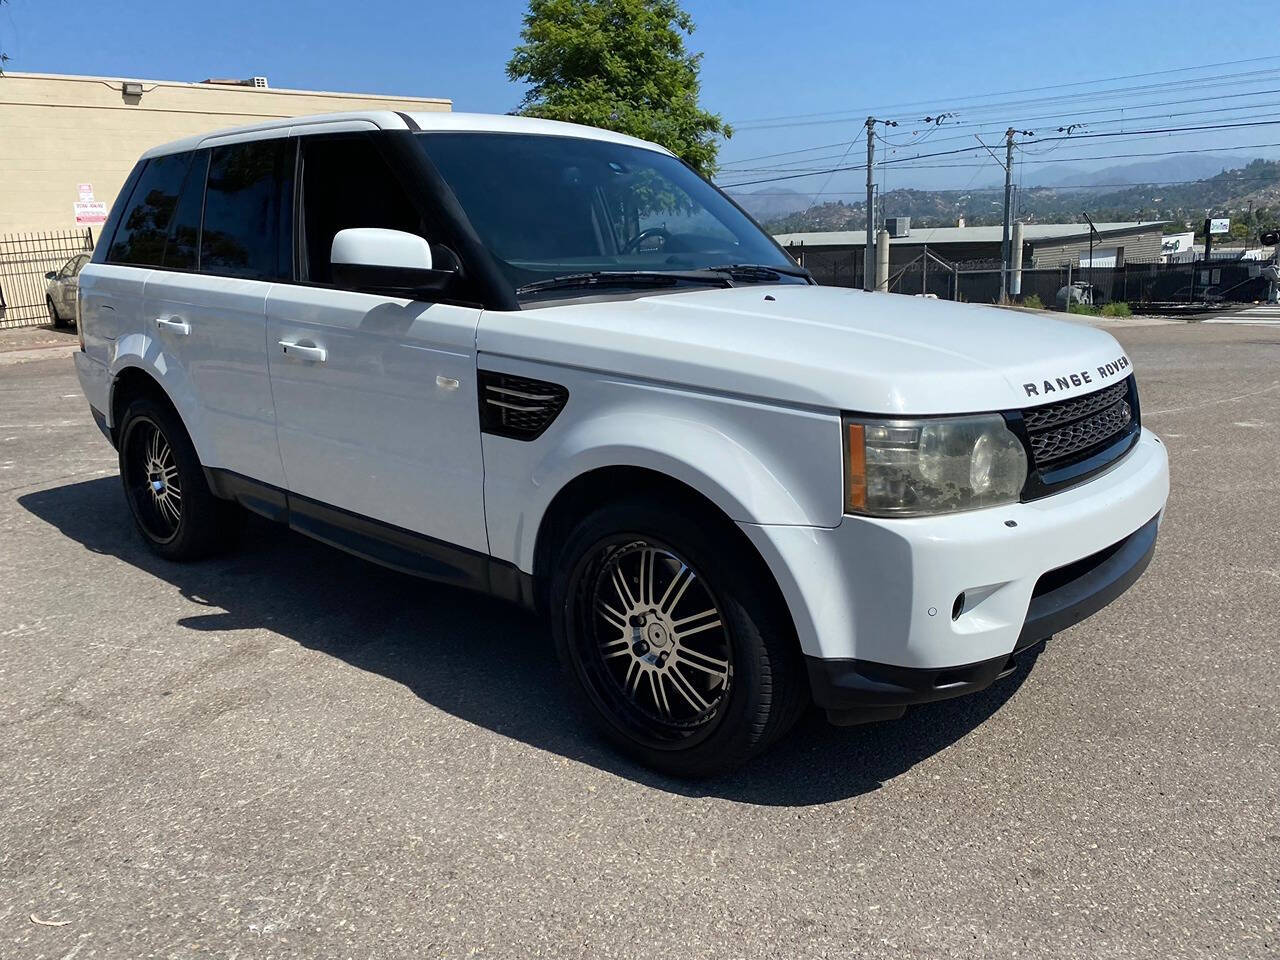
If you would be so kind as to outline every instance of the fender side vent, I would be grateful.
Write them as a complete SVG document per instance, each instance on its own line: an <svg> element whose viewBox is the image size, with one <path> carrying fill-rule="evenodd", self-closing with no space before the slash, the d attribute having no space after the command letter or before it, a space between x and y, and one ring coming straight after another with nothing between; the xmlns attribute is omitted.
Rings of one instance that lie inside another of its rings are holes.
<svg viewBox="0 0 1280 960"><path fill-rule="evenodd" d="M546 430L564 407L568 399L568 389L554 383L526 378L498 372L481 370L479 374L479 411L481 430L490 434L525 441L534 440Z"/></svg>

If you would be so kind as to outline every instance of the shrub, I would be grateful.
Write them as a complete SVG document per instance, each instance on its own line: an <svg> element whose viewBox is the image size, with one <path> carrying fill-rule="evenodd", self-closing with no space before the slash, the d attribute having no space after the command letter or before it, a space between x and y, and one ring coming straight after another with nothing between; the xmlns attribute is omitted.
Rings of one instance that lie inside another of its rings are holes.
<svg viewBox="0 0 1280 960"><path fill-rule="evenodd" d="M1112 317L1128 317L1132 315L1131 309L1127 302L1120 301L1106 304L1101 311L1101 316Z"/></svg>
<svg viewBox="0 0 1280 960"><path fill-rule="evenodd" d="M1038 294L1033 293L1023 298L1022 302L1022 306L1037 309L1043 309L1045 305Z"/></svg>
<svg viewBox="0 0 1280 960"><path fill-rule="evenodd" d="M1072 301L1069 306L1068 312L1072 314L1095 316L1099 315L1099 308L1089 304Z"/></svg>

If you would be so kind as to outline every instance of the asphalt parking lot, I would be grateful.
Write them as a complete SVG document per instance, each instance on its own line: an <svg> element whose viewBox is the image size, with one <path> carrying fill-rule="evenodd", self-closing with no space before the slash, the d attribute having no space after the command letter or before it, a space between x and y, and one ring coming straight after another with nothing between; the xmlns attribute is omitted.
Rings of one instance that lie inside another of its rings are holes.
<svg viewBox="0 0 1280 960"><path fill-rule="evenodd" d="M0 955L13 958L272 957L671 957L690 958L1001 957L1266 957L1280 948L1280 328L1165 324L1114 329L1136 362L1146 424L1164 436L1172 457L1173 493L1154 564L1123 600L1051 641L1034 663L979 696L917 709L899 722L840 730L813 716L787 741L734 778L691 784L664 780L617 758L572 719L543 626L515 609L382 570L261 522L251 523L238 554L186 567L156 560L133 534L111 450L93 426L64 349L0 356Z"/></svg>

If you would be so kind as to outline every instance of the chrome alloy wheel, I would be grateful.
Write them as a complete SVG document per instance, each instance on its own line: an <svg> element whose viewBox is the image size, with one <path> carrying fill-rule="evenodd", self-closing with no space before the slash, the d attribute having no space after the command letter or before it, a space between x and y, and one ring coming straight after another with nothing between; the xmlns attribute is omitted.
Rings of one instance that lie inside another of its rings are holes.
<svg viewBox="0 0 1280 960"><path fill-rule="evenodd" d="M606 697L623 707L631 726L647 738L662 741L682 740L712 725L728 693L733 677L731 645L721 611L707 584L689 564L670 550L639 540L608 549L588 582L590 628L581 640L591 648L585 651Z"/></svg>
<svg viewBox="0 0 1280 960"><path fill-rule="evenodd" d="M139 518L147 533L159 542L168 542L176 536L181 520L182 494L177 463L172 447L157 425L149 419L141 419L132 426L128 440L126 462L129 466L130 476L126 478Z"/></svg>

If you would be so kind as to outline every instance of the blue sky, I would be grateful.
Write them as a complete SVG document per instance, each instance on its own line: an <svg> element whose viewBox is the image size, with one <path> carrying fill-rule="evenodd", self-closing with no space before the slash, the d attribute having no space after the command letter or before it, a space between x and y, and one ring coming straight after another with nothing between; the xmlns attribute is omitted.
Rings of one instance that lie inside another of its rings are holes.
<svg viewBox="0 0 1280 960"><path fill-rule="evenodd" d="M752 120L919 102L937 106L901 108L908 127L921 111L949 110L959 98L1271 55L1276 49L1272 30L1232 30L1229 42L1214 46L1204 27L1213 21L1203 3L1008 3L720 2L685 0L698 25L689 46L703 53L703 104L741 127L721 153L726 162L847 140L860 131L861 117L751 130ZM367 0L339 4L265 0L220 0L208 3L13 0L0 8L0 45L10 56L9 70L185 80L263 74L276 86L451 97L457 110L504 112L518 104L522 90L505 79L503 67L519 32L525 3L484 0L446 3ZM1229 147L1280 140L1280 126L1134 144L1131 152ZM893 173L887 185L983 185L1001 176L997 167L981 169L979 156L960 158L971 166ZM804 178L789 185L800 191L855 189L859 174ZM1125 152L1072 143L1057 159ZM1217 68L1206 73L1224 75L1280 66L1279 57L1269 63ZM841 162L839 148L813 153L816 168ZM1280 88L1280 71L1269 84L1259 78L1258 91ZM920 138L904 127L895 133L902 144ZM950 142L975 146L968 128ZM1168 83L1204 75L1191 73L1155 78ZM1083 161L1082 168L1131 161ZM865 148L858 146L846 162L855 162ZM1222 111L1217 120L1248 115ZM737 174L739 180L772 174ZM1094 121L1119 116L1093 113ZM982 116L998 126L1004 118Z"/></svg>

